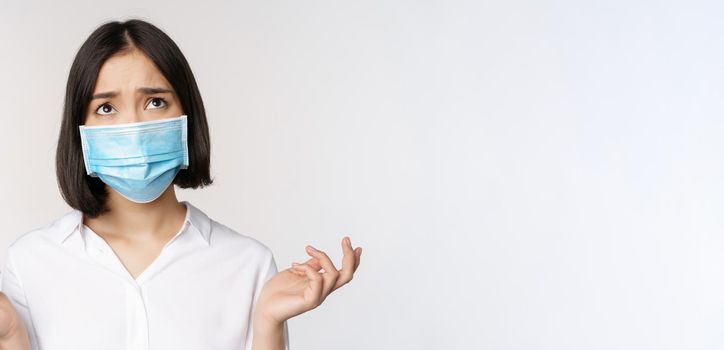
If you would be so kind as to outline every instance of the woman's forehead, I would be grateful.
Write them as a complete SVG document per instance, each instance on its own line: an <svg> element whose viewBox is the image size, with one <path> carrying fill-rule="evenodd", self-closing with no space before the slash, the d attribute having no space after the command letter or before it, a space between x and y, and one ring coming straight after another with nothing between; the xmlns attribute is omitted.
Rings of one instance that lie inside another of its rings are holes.
<svg viewBox="0 0 724 350"><path fill-rule="evenodd" d="M132 91L141 86L150 86L170 89L169 83L151 59L146 54L139 50L134 49L111 56L107 59L100 68L94 92L111 91Z"/></svg>

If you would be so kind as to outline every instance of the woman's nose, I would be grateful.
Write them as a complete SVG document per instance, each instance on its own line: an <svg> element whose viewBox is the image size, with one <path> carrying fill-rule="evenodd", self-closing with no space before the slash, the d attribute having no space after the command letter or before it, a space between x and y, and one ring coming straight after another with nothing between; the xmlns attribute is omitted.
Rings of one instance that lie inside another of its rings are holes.
<svg viewBox="0 0 724 350"><path fill-rule="evenodd" d="M125 119L124 117L126 123L136 123L145 121L144 117L141 113L137 112L129 112Z"/></svg>
<svg viewBox="0 0 724 350"><path fill-rule="evenodd" d="M129 123L134 123L141 122L143 121L140 115L136 114L132 114L129 120Z"/></svg>

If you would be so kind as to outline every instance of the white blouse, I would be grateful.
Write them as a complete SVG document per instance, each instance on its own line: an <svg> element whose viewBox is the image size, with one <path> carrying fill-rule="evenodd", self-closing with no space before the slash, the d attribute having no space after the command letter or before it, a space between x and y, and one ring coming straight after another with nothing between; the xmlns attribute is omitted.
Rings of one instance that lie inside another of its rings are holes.
<svg viewBox="0 0 724 350"><path fill-rule="evenodd" d="M265 282L278 272L271 250L258 240L239 233L215 221L190 203L181 201L187 208L185 221L179 232L166 244L157 258L135 279L123 265L106 241L82 223L83 212L74 209L46 226L22 234L8 247L0 288L11 301L26 325L33 350L251 350L253 332L251 318L254 305ZM285 347L289 348L288 326L284 323Z"/></svg>

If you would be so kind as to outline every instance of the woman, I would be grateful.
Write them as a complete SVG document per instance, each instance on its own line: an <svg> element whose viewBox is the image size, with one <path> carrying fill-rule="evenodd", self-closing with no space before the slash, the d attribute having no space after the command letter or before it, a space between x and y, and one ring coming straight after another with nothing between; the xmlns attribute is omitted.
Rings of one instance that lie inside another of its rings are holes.
<svg viewBox="0 0 724 350"><path fill-rule="evenodd" d="M94 31L81 47L73 63L68 80L64 112L56 156L58 182L64 200L74 209L52 223L19 236L8 249L0 297L0 346L4 349L175 349L234 349L275 350L289 347L286 320L319 306L330 293L350 281L360 262L361 248L353 249L348 236L341 241L344 257L339 271L325 253L307 245L309 260L278 272L270 248L215 221L189 202L176 200L174 185L184 188L205 187L213 182L209 175L209 135L202 100L189 65L175 43L157 27L140 20L106 23Z"/></svg>

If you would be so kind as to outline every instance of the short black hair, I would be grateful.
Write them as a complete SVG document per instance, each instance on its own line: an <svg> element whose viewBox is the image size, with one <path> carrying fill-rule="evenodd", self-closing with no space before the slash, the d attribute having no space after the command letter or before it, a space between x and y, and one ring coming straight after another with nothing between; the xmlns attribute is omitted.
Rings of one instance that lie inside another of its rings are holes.
<svg viewBox="0 0 724 350"><path fill-rule="evenodd" d="M139 49L149 57L171 85L180 100L182 109L187 116L189 159L189 167L179 171L172 183L182 188L195 188L210 185L213 181L210 176L210 140L205 111L200 93L188 62L174 41L160 29L144 20L130 19L122 22L114 21L105 23L93 31L79 49L71 66L67 82L65 100L56 153L56 172L59 189L64 200L72 207L91 217L96 217L110 210L105 206L108 193L105 184L98 178L87 175L84 163L78 126L84 124L86 111L94 90L100 68L107 59L120 52L133 49Z"/></svg>

